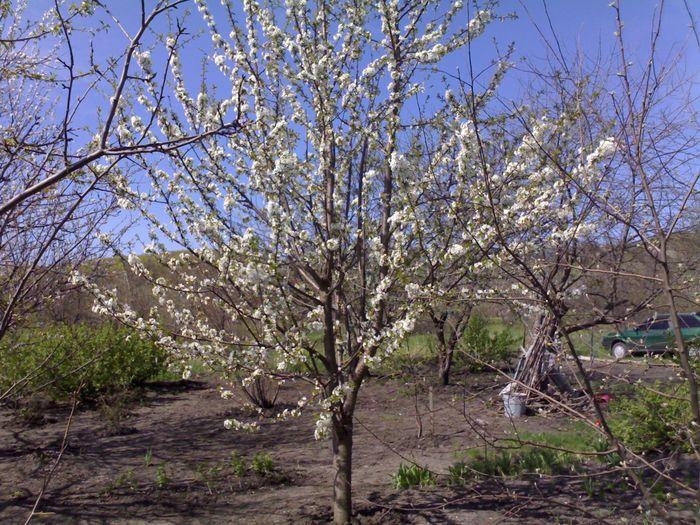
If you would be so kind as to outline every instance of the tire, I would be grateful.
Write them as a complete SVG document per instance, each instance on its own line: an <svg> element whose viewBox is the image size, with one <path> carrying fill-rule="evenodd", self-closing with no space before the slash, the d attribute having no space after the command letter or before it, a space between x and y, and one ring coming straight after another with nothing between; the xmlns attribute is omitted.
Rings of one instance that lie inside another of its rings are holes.
<svg viewBox="0 0 700 525"><path fill-rule="evenodd" d="M615 341L611 346L611 353L615 359L621 359L625 357L630 353L626 345L621 341Z"/></svg>

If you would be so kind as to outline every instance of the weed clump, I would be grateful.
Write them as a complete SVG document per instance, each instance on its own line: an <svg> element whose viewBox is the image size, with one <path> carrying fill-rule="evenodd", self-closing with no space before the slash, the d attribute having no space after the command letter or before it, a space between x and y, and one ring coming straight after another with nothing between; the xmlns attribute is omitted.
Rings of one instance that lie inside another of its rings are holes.
<svg viewBox="0 0 700 525"><path fill-rule="evenodd" d="M273 474L274 470L274 462L271 455L262 453L256 453L253 457L252 461L251 466L252 471L259 475L264 477Z"/></svg>
<svg viewBox="0 0 700 525"><path fill-rule="evenodd" d="M421 487L433 486L436 482L436 478L434 473L427 469L415 464L408 465L401 463L396 474L392 476L394 487L399 490L403 490L413 487Z"/></svg>

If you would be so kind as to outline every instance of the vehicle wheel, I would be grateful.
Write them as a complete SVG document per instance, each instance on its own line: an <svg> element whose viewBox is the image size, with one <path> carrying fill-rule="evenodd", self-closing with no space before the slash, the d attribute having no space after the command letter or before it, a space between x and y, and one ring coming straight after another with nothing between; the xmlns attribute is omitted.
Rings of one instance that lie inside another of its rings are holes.
<svg viewBox="0 0 700 525"><path fill-rule="evenodd" d="M626 346L623 342L619 341L613 344L611 350L612 355L617 359L622 359L628 354L628 350Z"/></svg>

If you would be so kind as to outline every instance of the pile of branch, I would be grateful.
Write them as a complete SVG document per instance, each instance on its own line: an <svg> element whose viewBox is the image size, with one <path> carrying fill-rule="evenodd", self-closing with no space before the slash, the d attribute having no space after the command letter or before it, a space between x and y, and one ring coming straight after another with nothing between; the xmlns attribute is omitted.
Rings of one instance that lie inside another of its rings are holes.
<svg viewBox="0 0 700 525"><path fill-rule="evenodd" d="M557 339L557 325L553 317L547 314L540 318L534 337L517 366L512 387L514 391L519 392L525 395L526 403L532 397L537 397L537 392L547 392L552 383L561 394L569 397L576 394L564 375L556 364L556 360L560 352L560 345Z"/></svg>

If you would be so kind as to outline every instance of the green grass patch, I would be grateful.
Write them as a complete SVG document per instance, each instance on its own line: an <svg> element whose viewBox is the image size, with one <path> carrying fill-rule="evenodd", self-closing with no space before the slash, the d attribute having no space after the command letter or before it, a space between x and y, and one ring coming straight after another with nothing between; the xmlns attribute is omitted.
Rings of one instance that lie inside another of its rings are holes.
<svg viewBox="0 0 700 525"><path fill-rule="evenodd" d="M559 432L543 432L539 433L523 432L519 432L517 438L502 440L506 443L511 443L518 445L524 442L530 444L529 446L541 446L570 451L584 453L592 451L593 447L592 443L598 438L598 434L584 423L576 422L571 430Z"/></svg>
<svg viewBox="0 0 700 525"><path fill-rule="evenodd" d="M556 475L576 472L583 459L580 455L547 448L531 446L524 446L516 450L502 449L471 450L467 454L467 458L452 465L449 469L448 482L455 485L463 485L470 481L476 480L486 477L517 477L525 475Z"/></svg>
<svg viewBox="0 0 700 525"><path fill-rule="evenodd" d="M473 359L468 359L465 355L467 349L481 360L494 364L506 361L512 357L521 344L524 331L523 325L514 325L506 323L497 318L481 318L478 314L474 314L464 338L460 343L462 350L456 348L454 368L459 369L465 367L476 370L482 370L484 365L476 365ZM430 366L437 362L438 340L434 333L430 332L415 333L405 339L398 349L383 362L379 369L379 374L386 374L403 371L407 368L420 368Z"/></svg>
<svg viewBox="0 0 700 525"><path fill-rule="evenodd" d="M611 358L610 352L602 346L601 341L603 336L613 330L612 327L594 327L571 334L571 339L575 350L578 355L597 358Z"/></svg>
<svg viewBox="0 0 700 525"><path fill-rule="evenodd" d="M434 333L428 331L421 333L415 333L407 337L395 352L388 356L374 371L381 375L390 374L403 371L407 368L419 368L431 366L437 362L438 341ZM519 348L524 332L522 325L512 325L495 318L481 318L475 313L473 323L478 324L479 335L483 340L480 350L490 349L495 344L498 348L494 350L500 355L506 353L510 355ZM323 333L319 331L309 335L309 341L317 352L323 352ZM287 367L288 371L303 374L308 373L307 365L303 363L297 363ZM281 355L272 355L271 360L274 365L281 360ZM322 372L325 368L320 360L316 359L316 366ZM467 364L463 363L455 363L458 368ZM307 360L308 365L312 365L310 355ZM455 354L455 359L460 360L459 356Z"/></svg>
<svg viewBox="0 0 700 525"><path fill-rule="evenodd" d="M448 484L463 485L468 482L488 477L517 477L529 475L558 475L578 472L582 464L594 453L608 450L604 448L599 450L600 441L599 434L582 423L576 422L570 430L558 432L520 432L517 437L507 438L499 440L496 447L477 448L466 451L458 462L452 465L448 471Z"/></svg>
<svg viewBox="0 0 700 525"><path fill-rule="evenodd" d="M493 318L486 318L486 328L491 335L496 335L502 332L507 332L508 336L515 341L513 346L517 348L522 344L525 331L524 326L520 323L507 323L501 319L491 317Z"/></svg>

